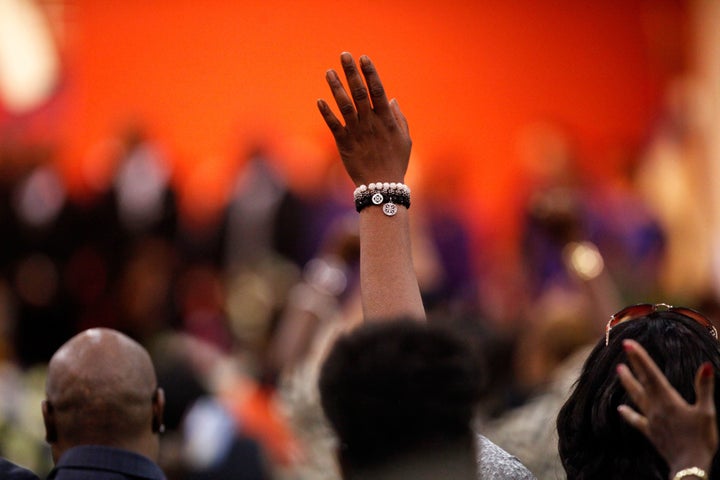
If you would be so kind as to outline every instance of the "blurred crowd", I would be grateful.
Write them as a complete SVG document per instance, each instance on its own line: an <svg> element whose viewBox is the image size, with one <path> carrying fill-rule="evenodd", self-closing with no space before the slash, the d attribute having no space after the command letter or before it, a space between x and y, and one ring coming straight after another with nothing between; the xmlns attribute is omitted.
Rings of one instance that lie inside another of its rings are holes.
<svg viewBox="0 0 720 480"><path fill-rule="evenodd" d="M170 157L138 124L117 133L103 157L104 171L83 195L74 195L54 161L52 148L8 142L0 146L0 432L0 453L42 474L51 468L38 407L43 394L44 371L51 354L77 331L96 326L113 327L140 341L151 353L168 401L160 462L170 479L237 478L339 478L331 456L332 439L319 407L316 383L319 363L328 344L340 332L359 322L357 215L350 194L352 187L327 167L321 193L292 189L271 151L260 146L245 152L232 189L221 209L190 212L181 208ZM626 303L664 301L697 307L712 316L718 309L712 282L712 241L703 152L695 130L689 92L679 83L644 145L623 151L622 171L601 180L582 170L571 132L554 123L537 123L524 133L529 189L524 190L517 258L487 258L453 204L462 201L451 177L428 176L413 186L413 250L422 293L430 321L453 323L477 342L489 371L481 414L484 434L519 458L540 478L554 478L559 470L553 421L586 348L601 335L607 315Z"/></svg>

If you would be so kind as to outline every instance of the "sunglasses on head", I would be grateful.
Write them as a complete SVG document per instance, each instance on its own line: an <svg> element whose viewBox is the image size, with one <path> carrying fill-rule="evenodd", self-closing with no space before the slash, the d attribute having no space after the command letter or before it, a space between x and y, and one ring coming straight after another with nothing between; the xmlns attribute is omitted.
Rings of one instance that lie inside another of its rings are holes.
<svg viewBox="0 0 720 480"><path fill-rule="evenodd" d="M718 340L718 333L716 328L709 319L699 312L686 307L675 307L662 303L657 304L640 304L627 307L612 315L606 326L605 333L605 345L609 345L609 337L611 329L621 323L645 316L658 311L667 311L679 314L689 318L707 329L714 338Z"/></svg>

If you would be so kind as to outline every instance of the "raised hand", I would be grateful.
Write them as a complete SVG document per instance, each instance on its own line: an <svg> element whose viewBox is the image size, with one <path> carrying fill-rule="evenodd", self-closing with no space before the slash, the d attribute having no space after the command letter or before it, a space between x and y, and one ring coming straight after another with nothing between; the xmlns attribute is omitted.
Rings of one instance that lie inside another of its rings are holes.
<svg viewBox="0 0 720 480"><path fill-rule="evenodd" d="M389 101L374 65L367 56L361 56L359 64L362 76L351 55L345 51L340 57L349 89L344 87L337 73L333 69L326 71L326 78L344 123L340 121L324 100L318 100L317 105L324 120L333 135L346 170L356 186L382 182L403 183L408 166L412 142L410 138L407 122L395 100ZM360 272L363 312L366 320L392 319L406 317L422 320L426 318L412 259L408 210L403 206L396 208L390 217L378 205L360 209Z"/></svg>
<svg viewBox="0 0 720 480"><path fill-rule="evenodd" d="M340 121L325 101L321 99L317 102L320 112L334 137L342 160L349 175L356 185L378 182L403 182L408 165L412 142L409 133L407 121L401 111L396 100L388 101L383 85L372 61L366 56L361 56L359 64L365 83L350 53L344 52L341 56L341 62L347 82L350 95L343 85L337 73L332 69L326 71L326 79L345 124Z"/></svg>
<svg viewBox="0 0 720 480"><path fill-rule="evenodd" d="M718 436L714 398L714 377L712 365L708 363L701 365L696 375L695 386L697 400L695 404L688 404L673 387L641 345L632 340L625 340L624 344L632 370L622 363L617 367L620 380L640 412L626 405L618 407L619 413L628 423L642 432L650 441L667 462L670 468L671 477L681 470L695 466L708 471L718 446Z"/></svg>

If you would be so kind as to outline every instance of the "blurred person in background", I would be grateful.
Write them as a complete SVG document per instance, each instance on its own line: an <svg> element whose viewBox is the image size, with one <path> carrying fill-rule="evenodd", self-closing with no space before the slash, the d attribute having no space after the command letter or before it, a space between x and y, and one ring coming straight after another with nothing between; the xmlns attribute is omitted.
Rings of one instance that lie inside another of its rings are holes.
<svg viewBox="0 0 720 480"><path fill-rule="evenodd" d="M24 468L14 464L5 459L0 458L0 478L7 480L39 480L39 477L30 471Z"/></svg>
<svg viewBox="0 0 720 480"><path fill-rule="evenodd" d="M169 480L222 480L226 479L259 480L274 478L272 467L265 445L253 435L240 419L234 417L229 407L216 390L227 370L235 366L231 357L211 343L184 333L169 333L154 342L151 351L158 373L158 381L166 393L164 416L165 431L160 444L160 464Z"/></svg>
<svg viewBox="0 0 720 480"><path fill-rule="evenodd" d="M76 331L99 326L118 328L140 338L144 335L129 311L138 307L126 306L127 279L147 255L147 251L153 249L158 253L158 263L165 257L164 250L174 259L179 212L170 159L158 141L152 138L149 128L140 121L132 119L92 147L83 158L80 170L82 185L76 188L70 203L66 223L69 230L73 232L71 251L63 274L77 318ZM166 313L155 321L169 322ZM162 298L155 285L152 292ZM159 272L153 279L158 280Z"/></svg>
<svg viewBox="0 0 720 480"><path fill-rule="evenodd" d="M475 258L477 251L472 249L473 244L468 225L470 219L457 209L450 207L454 204L470 203L468 180L464 167L471 161L454 147L447 147L430 155L427 160L418 165L419 174L414 176L413 181L417 182L418 195L414 203L417 212L411 225L413 238L414 258L424 304L429 315L458 316L476 313L479 307L478 292L484 279L483 270L477 268L478 263L488 260Z"/></svg>
<svg viewBox="0 0 720 480"><path fill-rule="evenodd" d="M0 269L0 275L5 278L12 321L13 348L18 362L25 368L46 362L52 354L74 331L75 326L71 303L63 279L64 268L72 245L72 232L66 222L69 209L69 204L64 180L55 164L55 151L51 145L15 143L2 146L0 163L9 162L9 176L2 178L0 188L0 220L3 226L3 244ZM47 332L43 337L36 336L38 329Z"/></svg>
<svg viewBox="0 0 720 480"><path fill-rule="evenodd" d="M708 127L702 124L706 119L707 94L702 90L697 79L689 76L674 79L666 88L664 108L652 130L652 134L642 153L642 157L636 171L635 182L638 191L658 220L666 236L666 249L659 270L659 284L665 297L676 303L696 306L706 293L713 290L713 240L711 220L714 206L710 194L712 186L708 170L710 161L703 132ZM657 185L663 185L662 194L658 194Z"/></svg>

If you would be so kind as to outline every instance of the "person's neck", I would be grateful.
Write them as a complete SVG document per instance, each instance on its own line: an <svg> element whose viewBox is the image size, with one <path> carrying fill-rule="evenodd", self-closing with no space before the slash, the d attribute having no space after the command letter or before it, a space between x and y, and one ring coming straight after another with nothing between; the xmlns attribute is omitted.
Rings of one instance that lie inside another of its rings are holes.
<svg viewBox="0 0 720 480"><path fill-rule="evenodd" d="M118 439L114 439L111 441L105 441L95 438L89 438L82 441L63 442L61 441L52 445L53 457L56 463L65 452L74 447L84 445L95 445L111 447L129 451L146 457L156 463L159 455L159 444L157 436L153 435L135 439L131 441L122 441Z"/></svg>
<svg viewBox="0 0 720 480"><path fill-rule="evenodd" d="M477 464L474 447L462 444L455 443L450 446L429 450L423 450L397 457L380 465L364 468L343 469L343 480L433 480L442 479L465 480L477 480L478 476Z"/></svg>

